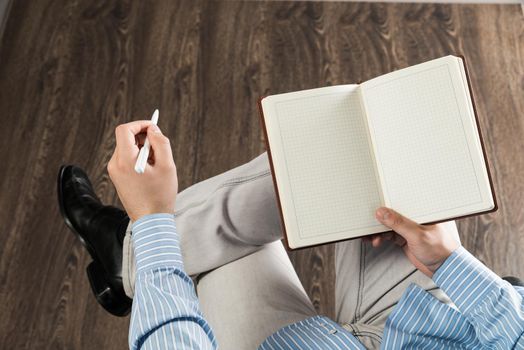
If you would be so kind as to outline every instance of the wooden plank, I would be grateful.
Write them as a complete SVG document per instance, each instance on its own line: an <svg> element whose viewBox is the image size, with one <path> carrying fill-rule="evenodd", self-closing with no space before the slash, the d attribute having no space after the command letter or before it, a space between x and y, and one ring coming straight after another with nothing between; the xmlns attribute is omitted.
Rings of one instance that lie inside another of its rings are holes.
<svg viewBox="0 0 524 350"><path fill-rule="evenodd" d="M524 171L524 159L518 156L524 149L524 98L524 24L519 6L367 3L158 1L152 2L109 1L104 3L41 0L37 2L13 2L0 47L0 108L4 133L0 141L0 209L0 315L0 347L21 349L48 348L86 349L126 347L128 320L111 317L98 306L91 294L84 271L90 258L63 225L56 205L55 178L60 163L75 163L87 169L99 194L106 203L117 203L117 197L104 169L114 146L113 129L119 123L146 117L158 106L162 114L160 124L171 138L182 188L247 161L264 151L255 100L262 95L321 86L362 81L390 71L450 53L463 53L468 61L500 205L496 214L464 220L459 223L464 245L499 274L524 276L524 256L518 253L524 246L524 213L521 205L524 191L520 176ZM292 253L290 258L319 313L334 316L334 249L330 245Z"/></svg>

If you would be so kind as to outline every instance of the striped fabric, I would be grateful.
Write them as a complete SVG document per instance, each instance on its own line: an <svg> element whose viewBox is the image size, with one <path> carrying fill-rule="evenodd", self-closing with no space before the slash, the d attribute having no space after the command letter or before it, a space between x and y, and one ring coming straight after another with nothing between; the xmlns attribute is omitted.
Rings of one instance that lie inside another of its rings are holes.
<svg viewBox="0 0 524 350"><path fill-rule="evenodd" d="M358 349L365 350L365 348L354 336L335 322L326 317L316 316L285 327L276 332L263 342L259 348L260 350L287 349L307 349L311 350L332 349Z"/></svg>
<svg viewBox="0 0 524 350"><path fill-rule="evenodd" d="M387 320L382 340L382 349L524 349L524 288L514 287L497 276L461 247L452 254L433 276L434 281L454 302L456 308L443 303L415 284L409 286ZM215 338L209 325L201 315L191 279L184 273L173 215L163 214L154 214L142 218L133 224L133 236L137 271L129 338L130 349L218 349ZM326 317L316 316L282 328L265 340L258 349L364 349L363 345L347 330Z"/></svg>
<svg viewBox="0 0 524 350"><path fill-rule="evenodd" d="M179 246L179 239L175 229L174 215L164 214L152 214L135 221L132 228L136 268L135 295L133 300L129 339L130 349L217 349L216 341L209 325L200 313L199 306L192 281L184 271Z"/></svg>

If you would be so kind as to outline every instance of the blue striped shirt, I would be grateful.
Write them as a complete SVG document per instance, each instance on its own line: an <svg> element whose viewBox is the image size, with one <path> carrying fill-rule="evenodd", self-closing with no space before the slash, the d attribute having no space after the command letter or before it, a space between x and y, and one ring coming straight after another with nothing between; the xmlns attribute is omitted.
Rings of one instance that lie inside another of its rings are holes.
<svg viewBox="0 0 524 350"><path fill-rule="evenodd" d="M512 349L524 349L524 288L514 287L496 275L460 246L433 275L433 280L450 298L457 307L443 303L415 284L409 286L387 319L382 340L381 349L472 349L477 348ZM218 345L209 324L202 316L192 281L184 271L173 214L152 214L144 217L135 222L132 229L137 271L129 337L130 349L217 349ZM366 349L348 330L326 317L316 316L284 327L269 337L260 345L259 349Z"/></svg>

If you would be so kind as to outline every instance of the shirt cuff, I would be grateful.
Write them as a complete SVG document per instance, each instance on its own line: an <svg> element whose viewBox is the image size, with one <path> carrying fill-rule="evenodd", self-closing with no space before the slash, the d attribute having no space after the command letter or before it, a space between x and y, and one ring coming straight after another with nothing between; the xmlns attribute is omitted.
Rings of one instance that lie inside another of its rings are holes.
<svg viewBox="0 0 524 350"><path fill-rule="evenodd" d="M461 246L454 251L437 270L433 276L434 283L445 292L463 314L467 315L475 310L489 295L493 295L500 290L504 283L502 279L490 270L463 247Z"/></svg>
<svg viewBox="0 0 524 350"><path fill-rule="evenodd" d="M183 269L183 264L179 244L179 238L177 233L173 214L154 214L143 216L132 224L132 236L136 265L137 274L160 268L176 268Z"/></svg>

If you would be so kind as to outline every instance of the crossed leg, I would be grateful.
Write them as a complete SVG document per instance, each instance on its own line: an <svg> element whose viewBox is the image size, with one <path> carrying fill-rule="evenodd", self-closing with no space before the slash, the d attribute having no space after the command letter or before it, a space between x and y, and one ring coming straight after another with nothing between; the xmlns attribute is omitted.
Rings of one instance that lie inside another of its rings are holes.
<svg viewBox="0 0 524 350"><path fill-rule="evenodd" d="M282 327L316 315L315 310L296 274L281 242L281 228L267 156L263 154L250 162L187 188L177 196L175 216L186 272L193 277L198 276L197 290L202 312L212 327L221 349L254 349L267 337ZM132 297L134 278L134 262L129 231L124 242L124 261L123 268L126 293Z"/></svg>
<svg viewBox="0 0 524 350"><path fill-rule="evenodd" d="M197 288L202 311L214 330L221 349L254 349L268 336L282 327L316 315L314 308L302 286L281 243L281 228L267 155L262 154L251 162L194 185L181 192L177 198L175 215L186 271L193 276L199 276ZM375 250L358 239L336 244L336 306L337 322L343 324L369 348L375 348L379 346L385 321L407 285L417 283L446 302L446 297L429 279L414 268L397 246L387 244ZM127 295L133 296L134 264L129 231L124 242L124 283Z"/></svg>

